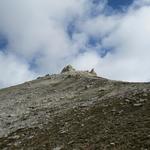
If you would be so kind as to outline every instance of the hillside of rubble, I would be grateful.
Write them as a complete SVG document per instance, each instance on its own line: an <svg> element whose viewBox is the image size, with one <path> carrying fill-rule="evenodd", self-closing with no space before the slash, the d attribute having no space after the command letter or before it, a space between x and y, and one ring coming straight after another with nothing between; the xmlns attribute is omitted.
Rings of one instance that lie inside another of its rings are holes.
<svg viewBox="0 0 150 150"><path fill-rule="evenodd" d="M118 81L114 81L97 76L95 70L87 71L77 71L70 65L64 68L60 74L46 75L43 77L39 77L32 81L26 82L22 84L0 90L0 150L150 150L150 83L131 83Z"/></svg>

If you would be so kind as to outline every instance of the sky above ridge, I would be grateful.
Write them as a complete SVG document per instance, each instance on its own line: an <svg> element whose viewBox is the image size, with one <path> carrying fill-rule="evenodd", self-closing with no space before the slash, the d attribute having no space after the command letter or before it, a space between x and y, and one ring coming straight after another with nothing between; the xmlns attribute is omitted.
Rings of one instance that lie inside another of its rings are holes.
<svg viewBox="0 0 150 150"><path fill-rule="evenodd" d="M120 9L120 7L127 7L132 4L134 0L108 0L108 5L114 9ZM100 1L101 0L99 0L99 1Z"/></svg>
<svg viewBox="0 0 150 150"><path fill-rule="evenodd" d="M10 0L0 0L0 88L5 87L21 83L35 78L38 76L50 73L59 73L64 66L71 63L76 69L83 70L88 70L95 68L98 75L108 78L118 80L138 82L150 82L150 15L150 0L60 0Z"/></svg>

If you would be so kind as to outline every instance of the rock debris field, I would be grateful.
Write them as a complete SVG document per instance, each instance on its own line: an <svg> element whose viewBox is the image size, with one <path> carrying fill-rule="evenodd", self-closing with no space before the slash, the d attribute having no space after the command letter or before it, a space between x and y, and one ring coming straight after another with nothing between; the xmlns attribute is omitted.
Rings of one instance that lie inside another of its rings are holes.
<svg viewBox="0 0 150 150"><path fill-rule="evenodd" d="M52 75L47 74L43 77L39 77L35 80L11 87L0 90L0 150L150 150L150 83L131 83L118 81L114 81L103 78L97 76L94 70L88 71L77 71L69 65L70 66L65 67L60 74Z"/></svg>

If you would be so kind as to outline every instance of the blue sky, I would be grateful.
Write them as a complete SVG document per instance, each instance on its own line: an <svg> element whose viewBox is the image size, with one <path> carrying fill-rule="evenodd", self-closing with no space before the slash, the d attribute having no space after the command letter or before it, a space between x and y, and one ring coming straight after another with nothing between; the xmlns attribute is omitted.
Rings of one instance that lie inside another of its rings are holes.
<svg viewBox="0 0 150 150"><path fill-rule="evenodd" d="M94 67L98 74L99 75L111 79L129 81L137 81L141 82L150 80L150 63L149 59L150 55L149 49L150 49L150 20L150 0L108 0L108 2L105 0L61 0L63 1L57 0L36 0L38 1L30 0L23 1L15 0L0 1L0 71L0 87L4 87L24 82L48 73L59 73L64 66L71 63L76 69L83 70L89 70Z"/></svg>
<svg viewBox="0 0 150 150"><path fill-rule="evenodd" d="M107 6L108 6L115 10L121 11L122 7L127 7L131 5L133 1L134 0L108 0ZM2 50L6 49L6 48L8 45L8 41L7 36L6 38L4 34L0 34L0 50ZM76 20L75 20L71 21L71 22L68 27L68 33L71 38L73 33L73 32L77 32L75 26L75 24L74 24ZM94 37L92 37L94 38L90 37L90 45L91 43L94 47L96 45L96 41L98 42L99 40ZM101 3L102 0L94 0L93 3L97 4ZM94 10L91 11L94 12Z"/></svg>
<svg viewBox="0 0 150 150"><path fill-rule="evenodd" d="M123 6L128 6L132 4L133 0L108 0L108 5L112 7L113 9L117 9Z"/></svg>
<svg viewBox="0 0 150 150"><path fill-rule="evenodd" d="M108 6L113 8L114 10L121 11L122 7L128 7L131 3L132 5L132 0L108 0L108 4L107 4ZM7 39L7 38L4 34L0 34L0 50L3 51L6 49L9 43L8 44L9 39ZM72 34L75 32L77 32L76 26L75 24L76 20L72 20L68 26L68 33L70 37L71 38L72 38ZM91 46L95 46L98 42L99 44L100 39L98 39L94 37L89 37L89 43ZM101 3L101 0L95 0L92 2L96 4ZM94 14L94 10L95 9L91 10Z"/></svg>
<svg viewBox="0 0 150 150"><path fill-rule="evenodd" d="M0 34L0 50L2 50L6 49L8 44L8 40L5 36Z"/></svg>

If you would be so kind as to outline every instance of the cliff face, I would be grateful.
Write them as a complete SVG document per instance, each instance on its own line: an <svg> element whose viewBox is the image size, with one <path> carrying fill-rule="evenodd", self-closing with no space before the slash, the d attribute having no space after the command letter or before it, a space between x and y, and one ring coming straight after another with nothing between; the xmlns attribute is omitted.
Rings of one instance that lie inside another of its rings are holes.
<svg viewBox="0 0 150 150"><path fill-rule="evenodd" d="M55 75L46 75L45 77L41 77L35 80L16 86L0 90L0 149L10 150L12 149L35 150L46 150L44 149L53 150L108 150L112 149L115 150L127 150L131 149L140 150L148 150L150 147L150 83L132 83L113 81L96 76L96 74L92 72L87 72L77 71L68 68L63 70L61 74Z"/></svg>

